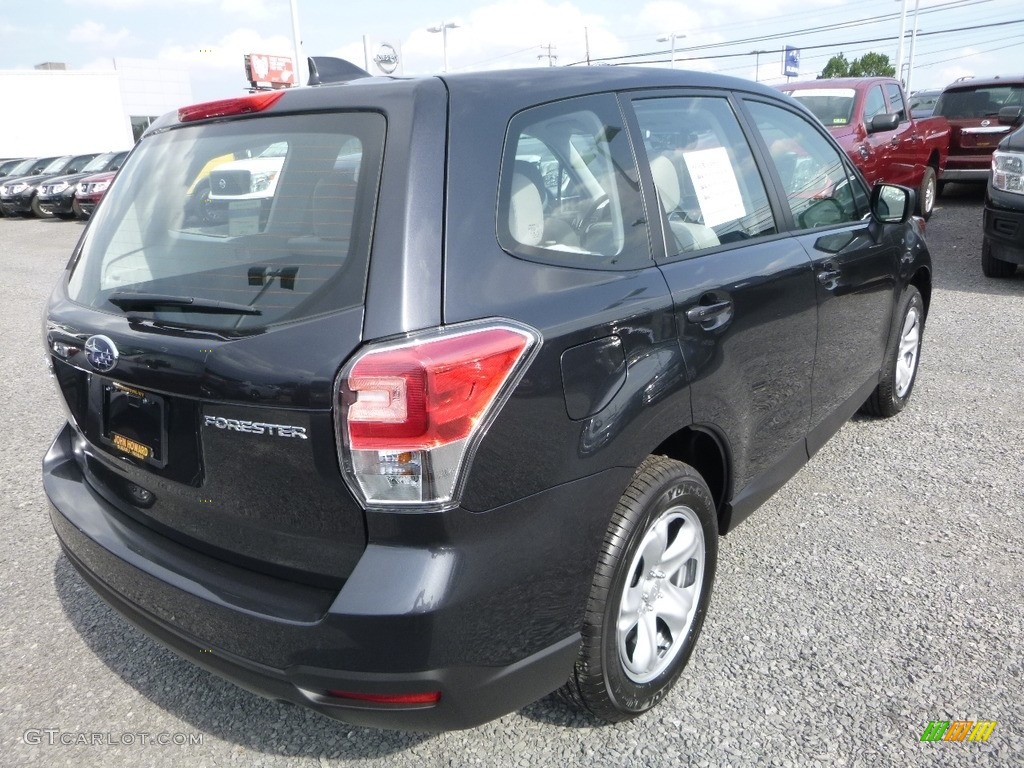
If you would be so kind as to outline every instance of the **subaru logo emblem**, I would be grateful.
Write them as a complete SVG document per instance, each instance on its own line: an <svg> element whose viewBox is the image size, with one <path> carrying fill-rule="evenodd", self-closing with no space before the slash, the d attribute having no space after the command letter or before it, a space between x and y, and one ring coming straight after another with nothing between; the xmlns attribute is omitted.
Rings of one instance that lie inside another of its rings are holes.
<svg viewBox="0 0 1024 768"><path fill-rule="evenodd" d="M102 335L96 335L89 338L85 345L85 352L87 360L93 368L102 373L108 372L116 366L119 356L116 346L110 338Z"/></svg>

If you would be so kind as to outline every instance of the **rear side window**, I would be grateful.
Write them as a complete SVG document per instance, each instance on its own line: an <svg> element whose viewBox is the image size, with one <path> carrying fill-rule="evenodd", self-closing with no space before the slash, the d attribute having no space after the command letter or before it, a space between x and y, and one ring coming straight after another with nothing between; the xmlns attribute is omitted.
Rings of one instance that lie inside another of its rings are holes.
<svg viewBox="0 0 1024 768"><path fill-rule="evenodd" d="M71 275L68 294L76 302L116 313L138 294L188 298L207 305L206 310L158 305L140 307L153 321L235 334L250 332L265 326L362 304L385 127L384 116L372 113L338 113L313 115L270 117L182 127L145 138L139 145L89 229ZM247 311L210 311L214 302L222 302Z"/></svg>
<svg viewBox="0 0 1024 768"><path fill-rule="evenodd" d="M668 256L700 251L724 244L777 233L777 229L762 180L750 149L728 101L722 97L685 96L636 100L634 104L661 212Z"/></svg>
<svg viewBox="0 0 1024 768"><path fill-rule="evenodd" d="M800 229L811 229L861 220L866 211L867 193L862 183L849 169L840 150L835 147L805 118L787 110L760 102L751 102L747 104L783 185L796 226Z"/></svg>
<svg viewBox="0 0 1024 768"><path fill-rule="evenodd" d="M1024 106L1024 84L1008 84L973 88L964 88L943 91L936 103L934 114L951 119L977 119L996 116L1001 108L1009 106Z"/></svg>
<svg viewBox="0 0 1024 768"><path fill-rule="evenodd" d="M516 115L509 125L501 174L497 223L497 234L500 245L511 254L533 260L575 267L610 269L635 269L650 262L650 252L635 163L615 97L607 94L568 100L531 109Z"/></svg>

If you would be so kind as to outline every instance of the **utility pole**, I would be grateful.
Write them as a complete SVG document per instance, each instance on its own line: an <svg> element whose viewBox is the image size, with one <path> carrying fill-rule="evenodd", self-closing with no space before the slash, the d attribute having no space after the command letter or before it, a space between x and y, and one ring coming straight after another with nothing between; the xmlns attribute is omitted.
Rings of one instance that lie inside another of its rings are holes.
<svg viewBox="0 0 1024 768"><path fill-rule="evenodd" d="M591 66L590 52L589 47L589 37L588 28L586 27L584 28L585 40L586 58L587 66Z"/></svg>
<svg viewBox="0 0 1024 768"><path fill-rule="evenodd" d="M538 60L547 58L549 67L554 67L554 61L559 57L551 51L556 47L549 43L548 45L544 45L538 46L543 50L547 49L547 53L538 55Z"/></svg>
<svg viewBox="0 0 1024 768"><path fill-rule="evenodd" d="M759 82L759 56L764 53L767 53L767 51L758 49L751 52L755 55L755 82Z"/></svg>

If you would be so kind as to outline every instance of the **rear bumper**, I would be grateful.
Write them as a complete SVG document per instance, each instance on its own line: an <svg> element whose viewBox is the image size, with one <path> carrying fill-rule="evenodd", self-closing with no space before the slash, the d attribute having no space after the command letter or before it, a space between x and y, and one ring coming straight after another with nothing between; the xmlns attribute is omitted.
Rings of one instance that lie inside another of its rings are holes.
<svg viewBox="0 0 1024 768"><path fill-rule="evenodd" d="M446 523L432 529L436 515L401 515L422 541L420 546L396 546L393 520L380 543L371 542L340 592L289 582L218 561L174 543L115 509L88 486L75 459L72 428L65 427L44 459L43 478L54 528L70 561L102 597L135 625L189 660L260 695L301 704L341 721L368 726L414 730L441 730L472 727L531 703L567 680L577 656L580 624L606 516L587 522L576 513L601 497L614 503L630 474L612 470L486 513L450 512ZM327 696L328 689L374 694L441 692L437 704L397 705L341 700ZM431 531L452 531L448 541L438 541Z"/></svg>

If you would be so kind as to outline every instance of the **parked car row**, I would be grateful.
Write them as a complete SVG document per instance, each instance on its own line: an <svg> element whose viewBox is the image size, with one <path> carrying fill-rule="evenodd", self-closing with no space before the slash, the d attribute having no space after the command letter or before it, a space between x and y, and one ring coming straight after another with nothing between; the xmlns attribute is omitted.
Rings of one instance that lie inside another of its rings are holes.
<svg viewBox="0 0 1024 768"><path fill-rule="evenodd" d="M0 166L0 216L35 216L39 218L88 218L102 194L129 153L125 151L6 160Z"/></svg>

